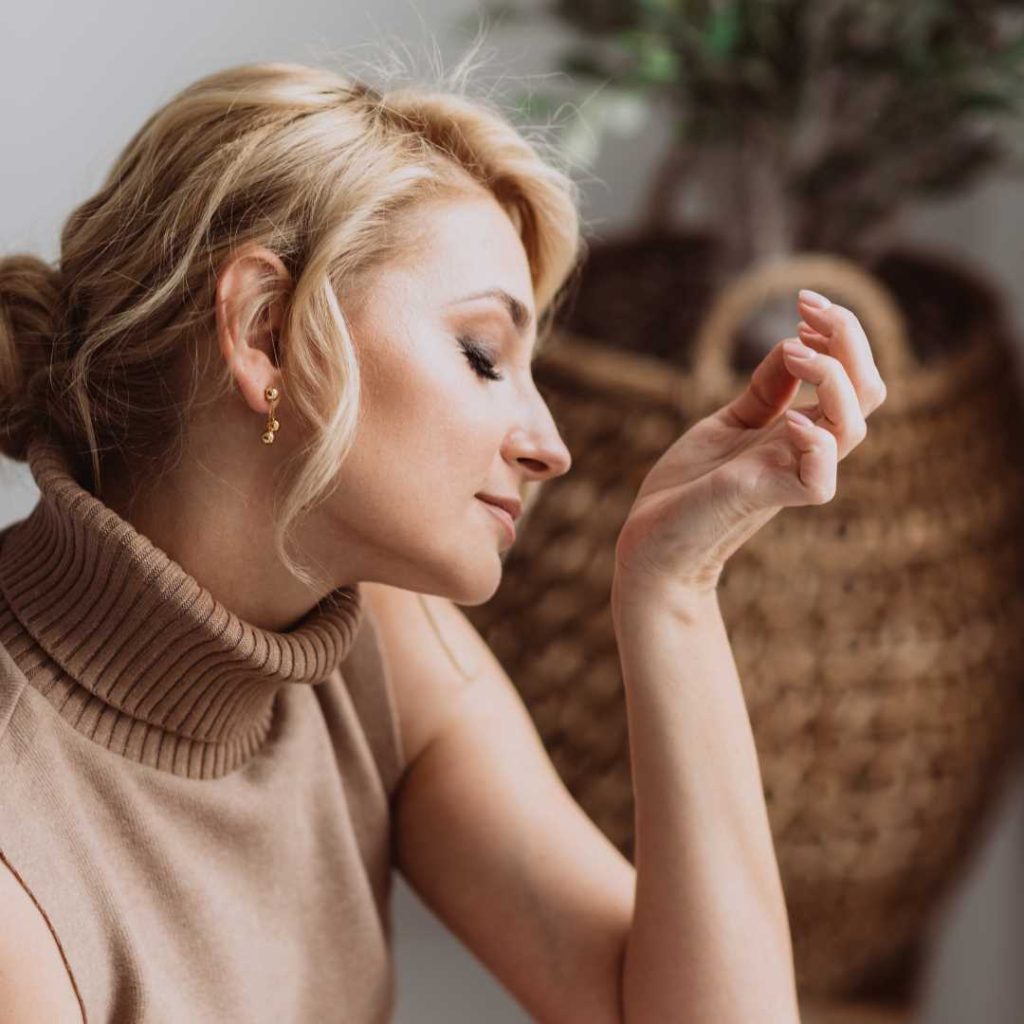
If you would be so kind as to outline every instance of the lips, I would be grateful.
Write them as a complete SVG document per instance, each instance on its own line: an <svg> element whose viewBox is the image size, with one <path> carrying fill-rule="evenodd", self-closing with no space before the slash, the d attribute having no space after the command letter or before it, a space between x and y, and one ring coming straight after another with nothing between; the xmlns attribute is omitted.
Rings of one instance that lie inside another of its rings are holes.
<svg viewBox="0 0 1024 1024"><path fill-rule="evenodd" d="M519 518L522 508L522 501L517 495L498 495L482 492L475 496L479 498L487 503L498 506L508 512L514 522Z"/></svg>
<svg viewBox="0 0 1024 1024"><path fill-rule="evenodd" d="M511 541L514 541L516 537L516 527L512 516L508 511L492 502L482 498L478 498L490 513L502 523L506 530Z"/></svg>

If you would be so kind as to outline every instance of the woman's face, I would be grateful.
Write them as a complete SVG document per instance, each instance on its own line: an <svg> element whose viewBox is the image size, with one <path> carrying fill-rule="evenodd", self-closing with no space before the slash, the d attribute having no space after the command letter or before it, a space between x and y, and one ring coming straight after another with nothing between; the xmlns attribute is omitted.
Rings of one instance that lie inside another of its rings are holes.
<svg viewBox="0 0 1024 1024"><path fill-rule="evenodd" d="M356 318L349 320L362 368L362 404L356 441L341 468L337 487L324 510L330 521L326 535L342 537L358 548L359 578L445 596L467 606L487 601L500 583L502 557L512 543L505 526L478 494L521 497L524 482L560 476L569 470L572 459L532 378L530 365L536 329L529 263L513 224L495 200L483 197L430 204L418 211L427 239L423 256L412 265L384 267L377 272ZM469 298L494 289L502 289L523 305L528 321L517 328L504 302L495 296Z"/></svg>

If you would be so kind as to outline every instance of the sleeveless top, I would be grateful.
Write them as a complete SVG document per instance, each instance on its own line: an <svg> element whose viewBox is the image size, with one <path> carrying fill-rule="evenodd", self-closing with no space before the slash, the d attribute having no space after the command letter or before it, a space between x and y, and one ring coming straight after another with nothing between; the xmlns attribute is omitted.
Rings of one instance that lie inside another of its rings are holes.
<svg viewBox="0 0 1024 1024"><path fill-rule="evenodd" d="M29 465L41 495L30 515L0 531L0 857L40 909L59 946L87 1024L182 1022L374 1022L390 1020L394 997L390 910L393 802L404 764L393 693L372 617L356 585L337 588L292 627L281 632L254 627L223 606L185 570L77 481L66 452L54 438L37 436L28 448Z"/></svg>

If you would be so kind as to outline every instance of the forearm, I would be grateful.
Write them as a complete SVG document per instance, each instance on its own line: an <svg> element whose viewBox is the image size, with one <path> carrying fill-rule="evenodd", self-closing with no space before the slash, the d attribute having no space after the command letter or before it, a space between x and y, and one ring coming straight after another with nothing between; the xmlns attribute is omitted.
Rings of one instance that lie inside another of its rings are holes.
<svg viewBox="0 0 1024 1024"><path fill-rule="evenodd" d="M623 961L623 1001L626 1024L673 1021L689 1024L794 1024L799 1021L787 914L764 801L756 750L737 671L716 595L640 593L620 585L613 593L617 637L625 685L636 826L636 903Z"/></svg>

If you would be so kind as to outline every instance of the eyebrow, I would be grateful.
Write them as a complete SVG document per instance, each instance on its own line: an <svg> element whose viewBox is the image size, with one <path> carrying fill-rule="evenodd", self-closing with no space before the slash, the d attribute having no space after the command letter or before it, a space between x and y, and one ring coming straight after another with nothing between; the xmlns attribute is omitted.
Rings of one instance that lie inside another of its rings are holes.
<svg viewBox="0 0 1024 1024"><path fill-rule="evenodd" d="M448 303L447 305L459 304L481 298L496 298L501 301L520 334L525 334L533 323L533 317L524 303L500 287L493 287L467 295Z"/></svg>

